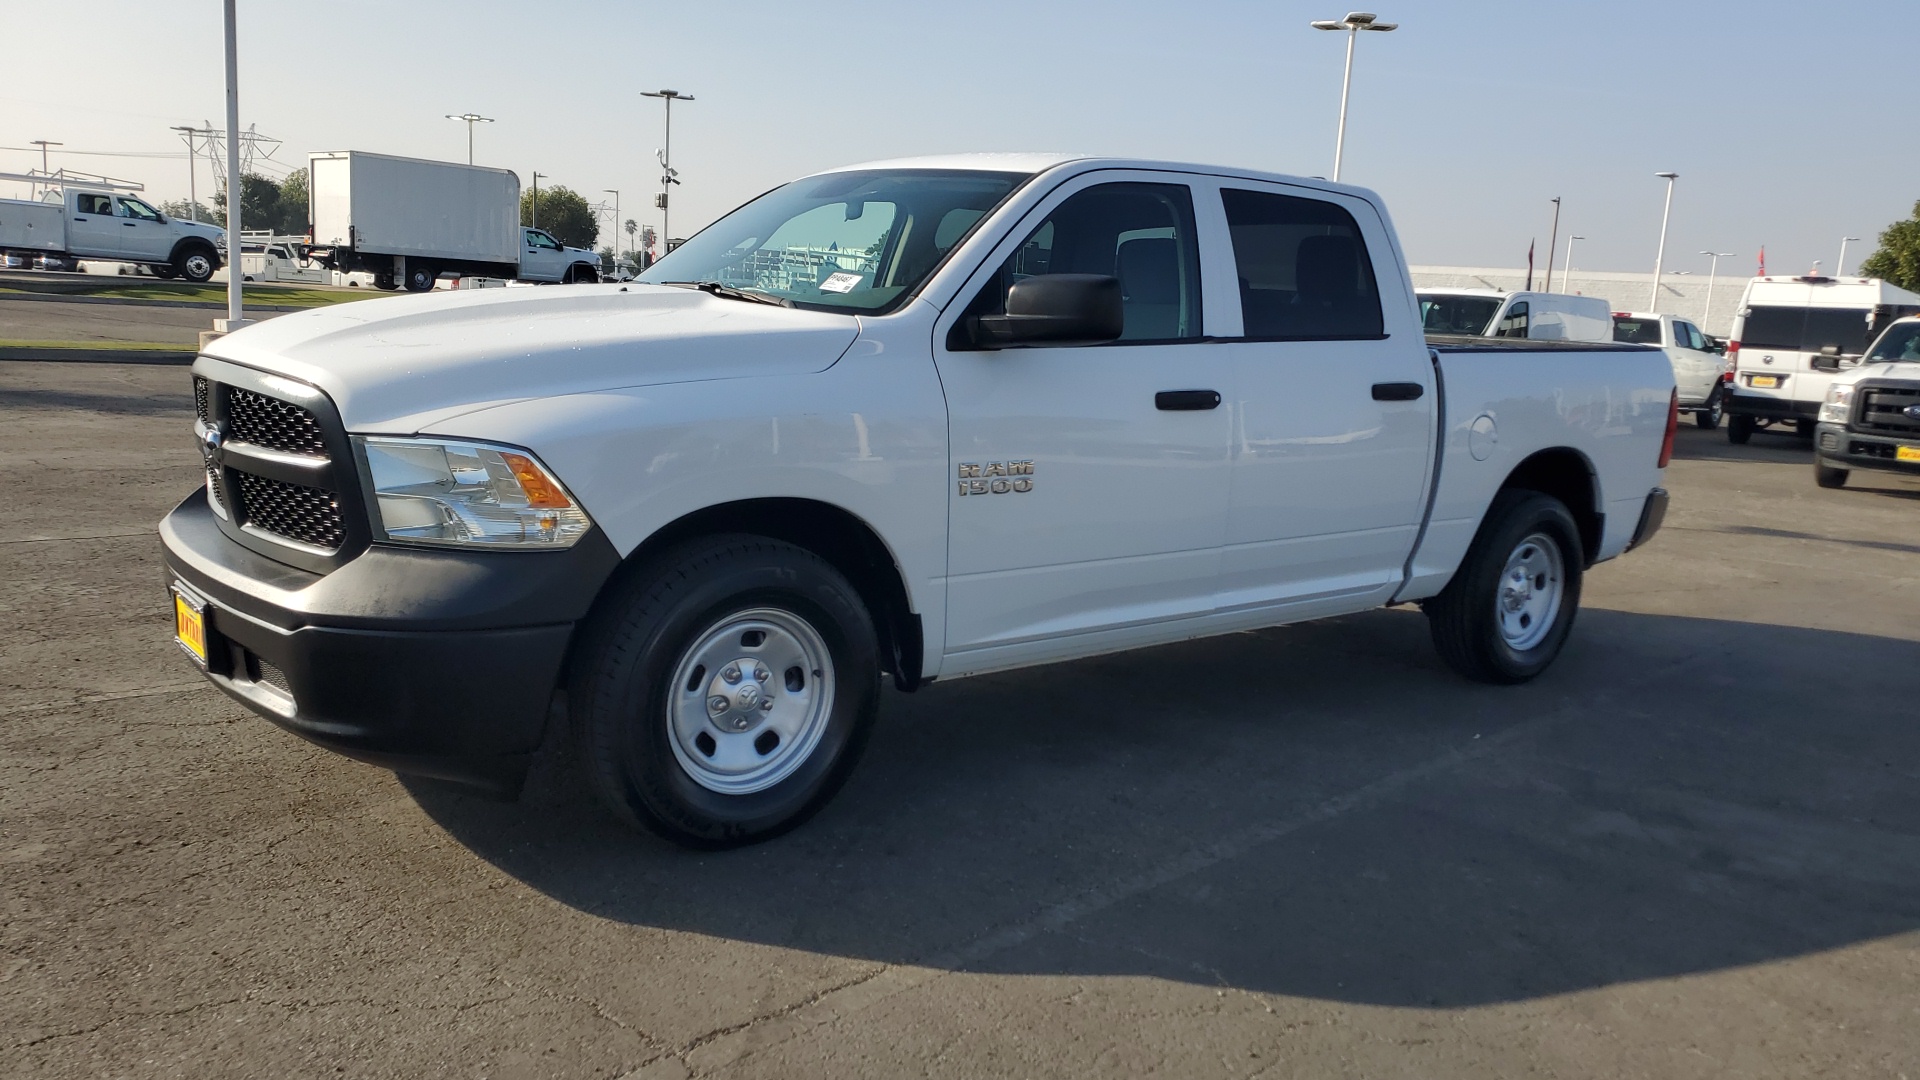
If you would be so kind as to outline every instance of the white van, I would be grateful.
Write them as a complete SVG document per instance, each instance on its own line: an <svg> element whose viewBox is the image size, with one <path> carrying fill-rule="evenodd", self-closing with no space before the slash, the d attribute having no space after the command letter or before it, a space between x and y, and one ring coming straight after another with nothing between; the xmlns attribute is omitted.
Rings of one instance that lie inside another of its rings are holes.
<svg viewBox="0 0 1920 1080"><path fill-rule="evenodd" d="M1920 312L1920 296L1877 279L1769 276L1753 278L1747 285L1726 351L1732 372L1725 403L1729 442L1744 445L1757 428L1791 421L1798 434L1811 435L1819 408L1836 373L1857 367L1870 342L1895 319Z"/></svg>
<svg viewBox="0 0 1920 1080"><path fill-rule="evenodd" d="M1543 292L1432 288L1417 290L1426 333L1595 342L1613 342L1610 302L1602 298Z"/></svg>

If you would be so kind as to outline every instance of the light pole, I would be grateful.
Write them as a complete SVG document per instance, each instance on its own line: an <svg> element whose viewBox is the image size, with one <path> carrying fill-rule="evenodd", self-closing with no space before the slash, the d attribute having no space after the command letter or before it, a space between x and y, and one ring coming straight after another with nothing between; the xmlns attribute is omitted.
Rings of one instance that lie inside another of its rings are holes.
<svg viewBox="0 0 1920 1080"><path fill-rule="evenodd" d="M215 330L232 331L244 326L242 291L243 274L241 267L242 192L237 79L237 37L235 0L224 0L227 154L227 199L225 233L227 242L228 286L228 317L223 326L216 322Z"/></svg>
<svg viewBox="0 0 1920 1080"><path fill-rule="evenodd" d="M613 194L615 198L613 223L613 241L612 246L616 262L619 255L618 246L619 242L620 208L620 192L616 189L603 189L604 192Z"/></svg>
<svg viewBox="0 0 1920 1080"><path fill-rule="evenodd" d="M494 122L493 118L488 118L471 112L460 114L445 114L445 118L460 120L466 122L468 130L469 154L469 165L474 164L473 125L478 122Z"/></svg>
<svg viewBox="0 0 1920 1080"><path fill-rule="evenodd" d="M538 196L539 192L538 181L544 176L536 170L532 174L532 196L531 227L538 228Z"/></svg>
<svg viewBox="0 0 1920 1080"><path fill-rule="evenodd" d="M662 99L665 106L665 138L658 159L662 169L662 189L656 200L657 207L662 210L662 248L671 243L669 223L669 187L679 183L676 172L670 166L671 106L675 100L694 101L694 97L669 89L650 92L642 92L642 96Z"/></svg>
<svg viewBox="0 0 1920 1080"><path fill-rule="evenodd" d="M1341 20L1319 20L1309 24L1315 29L1329 31L1345 30L1349 32L1336 143L1336 152L1332 180L1336 182L1340 181L1355 40L1359 31L1389 32L1397 28L1397 24L1377 22L1376 14L1364 12L1350 12Z"/></svg>
<svg viewBox="0 0 1920 1080"><path fill-rule="evenodd" d="M1570 283L1571 264L1575 241L1587 239L1583 236L1569 235L1569 247L1565 257L1563 272L1563 288L1570 288Z"/></svg>
<svg viewBox="0 0 1920 1080"><path fill-rule="evenodd" d="M1861 238L1851 237L1843 237L1841 244L1840 255L1835 267L1834 277L1838 278L1843 276L1846 252L1848 243L1859 240Z"/></svg>
<svg viewBox="0 0 1920 1080"><path fill-rule="evenodd" d="M1712 261L1710 265L1710 278L1706 306L1701 319L1703 324L1710 322L1714 286L1717 279L1717 262L1719 257L1732 257L1733 253L1720 253L1708 251L1701 251L1697 254L1709 256Z"/></svg>
<svg viewBox="0 0 1920 1080"><path fill-rule="evenodd" d="M43 165L42 172L43 176L51 177L48 153L48 147L55 145L65 145L60 141L38 139L31 141L30 145L36 145L41 148L43 157Z"/></svg>
<svg viewBox="0 0 1920 1080"><path fill-rule="evenodd" d="M1553 222L1551 227L1549 256L1546 262L1546 280L1543 292L1552 293L1551 266L1557 244L1557 232L1562 200L1556 196L1550 200L1554 207Z"/></svg>
<svg viewBox="0 0 1920 1080"><path fill-rule="evenodd" d="M1652 295L1648 308L1648 312L1657 312L1658 296L1664 261L1664 248L1666 241L1675 181L1679 175L1675 172L1661 172L1656 175L1667 180L1667 189L1653 278Z"/></svg>

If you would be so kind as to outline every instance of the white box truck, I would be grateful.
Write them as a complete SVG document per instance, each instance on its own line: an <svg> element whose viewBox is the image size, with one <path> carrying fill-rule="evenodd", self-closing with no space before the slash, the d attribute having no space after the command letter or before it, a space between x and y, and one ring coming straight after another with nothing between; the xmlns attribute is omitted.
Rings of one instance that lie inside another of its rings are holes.
<svg viewBox="0 0 1920 1080"><path fill-rule="evenodd" d="M377 287L428 291L442 274L473 275L545 282L598 280L598 256L589 250L564 246L543 231L519 225L520 186L516 173L506 170L354 151L313 153L309 161L312 257L331 270L372 272Z"/></svg>

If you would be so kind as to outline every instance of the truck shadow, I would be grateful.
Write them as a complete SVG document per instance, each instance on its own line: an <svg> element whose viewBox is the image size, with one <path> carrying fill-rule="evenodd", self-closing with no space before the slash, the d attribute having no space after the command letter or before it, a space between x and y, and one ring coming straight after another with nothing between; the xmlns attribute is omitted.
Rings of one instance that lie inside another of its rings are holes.
<svg viewBox="0 0 1920 1080"><path fill-rule="evenodd" d="M847 790L814 821L786 837L744 851L695 855L625 831L592 805L557 754L545 754L520 805L488 804L409 780L419 805L477 855L556 900L607 919L852 958L982 972L1149 976L1289 995L1402 1006L1468 1006L1764 963L1920 928L1920 734L1911 705L1920 689L1920 645L1904 639L1589 609L1560 665L1536 683L1511 689L1468 685L1439 668L1419 616L1394 610L940 685L888 699L872 749Z"/></svg>

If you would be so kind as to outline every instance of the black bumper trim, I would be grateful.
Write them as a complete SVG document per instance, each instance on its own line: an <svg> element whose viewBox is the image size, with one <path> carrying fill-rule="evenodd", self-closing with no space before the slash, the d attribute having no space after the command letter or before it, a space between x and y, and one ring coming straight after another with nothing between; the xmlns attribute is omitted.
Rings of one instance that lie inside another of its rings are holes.
<svg viewBox="0 0 1920 1080"><path fill-rule="evenodd" d="M1762 397L1734 392L1725 397L1725 411L1727 415L1742 415L1765 419L1814 419L1818 414L1821 402L1789 400Z"/></svg>
<svg viewBox="0 0 1920 1080"><path fill-rule="evenodd" d="M1909 439L1854 432L1839 424L1822 423L1817 426L1814 443L1817 462L1828 467L1850 470L1867 469L1911 476L1920 475L1920 462L1900 461L1891 456L1882 457L1876 454L1855 453L1854 448L1860 444L1888 447L1920 445L1920 437ZM1837 446L1829 448L1823 445L1827 436L1832 436Z"/></svg>
<svg viewBox="0 0 1920 1080"><path fill-rule="evenodd" d="M177 580L207 602L208 679L259 715L318 745L386 768L448 780L500 798L517 794L532 754L544 737L547 716L575 627L620 561L610 542L596 530L564 553L417 551L376 544L329 575L310 574L266 558L234 542L215 525L202 490L185 501L160 524L169 584ZM284 691L263 677L262 661L278 669Z"/></svg>
<svg viewBox="0 0 1920 1080"><path fill-rule="evenodd" d="M1669 492L1663 488L1655 488L1648 495L1634 533L1626 550L1631 551L1640 547L1652 538L1662 526L1669 504Z"/></svg>

